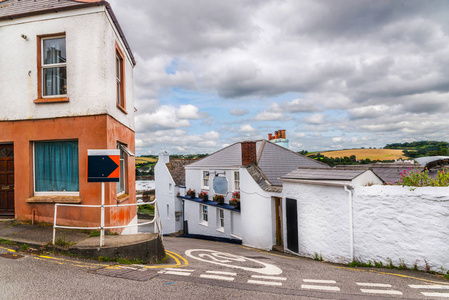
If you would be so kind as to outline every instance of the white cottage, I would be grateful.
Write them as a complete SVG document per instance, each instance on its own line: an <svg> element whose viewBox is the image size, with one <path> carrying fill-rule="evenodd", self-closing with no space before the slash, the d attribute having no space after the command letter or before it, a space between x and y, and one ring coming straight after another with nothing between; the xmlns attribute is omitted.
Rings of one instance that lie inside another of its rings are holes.
<svg viewBox="0 0 449 300"><path fill-rule="evenodd" d="M247 246L269 250L276 246L283 249L282 208L282 184L280 177L300 167L323 168L329 168L328 166L280 146L264 140L259 141L239 142L227 147L185 167L186 173L185 189L195 191L195 196L191 197L183 193L178 197L184 201L184 212L183 219L189 234L207 236L221 239L236 240ZM240 207L231 206L230 201L237 192L240 196ZM199 198L199 193L205 193L209 196L207 202ZM223 203L214 200L214 196L223 196Z"/></svg>

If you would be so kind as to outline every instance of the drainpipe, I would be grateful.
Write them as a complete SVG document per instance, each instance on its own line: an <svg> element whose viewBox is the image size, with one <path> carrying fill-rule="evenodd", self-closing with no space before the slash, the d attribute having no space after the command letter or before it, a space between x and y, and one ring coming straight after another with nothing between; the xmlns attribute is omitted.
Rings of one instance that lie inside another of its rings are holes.
<svg viewBox="0 0 449 300"><path fill-rule="evenodd" d="M350 262L354 261L354 243L353 224L353 204L352 206L353 198L353 194L351 190L345 185L344 188L347 193L348 191L349 201L349 220L350 244Z"/></svg>

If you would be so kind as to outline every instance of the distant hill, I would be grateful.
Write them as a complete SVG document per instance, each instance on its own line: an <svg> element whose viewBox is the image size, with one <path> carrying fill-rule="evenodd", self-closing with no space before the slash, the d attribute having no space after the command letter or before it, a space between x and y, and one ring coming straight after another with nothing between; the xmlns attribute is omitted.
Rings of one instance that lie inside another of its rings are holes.
<svg viewBox="0 0 449 300"><path fill-rule="evenodd" d="M356 156L357 160L365 159L376 160L382 160L380 161L386 160L407 159L408 157L404 155L403 150L397 149L350 149L346 150L341 150L321 152L319 153L327 157L332 157L336 158L341 157L351 157L352 155Z"/></svg>

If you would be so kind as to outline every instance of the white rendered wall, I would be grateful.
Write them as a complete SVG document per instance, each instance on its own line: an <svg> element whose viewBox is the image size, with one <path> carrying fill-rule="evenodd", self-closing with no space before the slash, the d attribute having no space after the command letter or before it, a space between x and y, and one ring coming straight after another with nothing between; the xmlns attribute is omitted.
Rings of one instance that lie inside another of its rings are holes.
<svg viewBox="0 0 449 300"><path fill-rule="evenodd" d="M240 186L241 208L241 213L242 243L248 246L267 250L271 250L273 245L275 244L275 218L274 201L271 196L281 196L274 193L269 193L262 190L245 168L240 168Z"/></svg>
<svg viewBox="0 0 449 300"><path fill-rule="evenodd" d="M234 171L238 171L238 169L219 169L215 168L207 169L209 168L199 169L193 169L186 166L186 191L189 189L194 189L197 197L200 191L207 191L209 199L211 201L215 194L213 187L213 181L215 177L215 172L219 173L222 177L224 173L228 183L228 191L226 195L224 195L225 203L229 203L229 201L232 197L232 193L234 192ZM209 188L202 187L202 171L209 171L210 174L209 179Z"/></svg>
<svg viewBox="0 0 449 300"><path fill-rule="evenodd" d="M433 271L441 271L441 267L448 271L449 264L449 187L429 187L417 188L412 191L410 187L392 186L372 186L370 187L359 187L355 189L354 198L354 235L355 257L362 261L382 261L385 265L390 258L395 266L399 266L402 260L410 269L416 264L420 269L425 270L425 260Z"/></svg>
<svg viewBox="0 0 449 300"><path fill-rule="evenodd" d="M126 105L127 115L116 107L115 49L116 40L124 54L126 50L116 33L104 8L100 6L22 18L9 21L0 21L0 40L2 44L0 48L0 81L2 85L0 92L0 99L2 107L0 111L0 120L12 120L35 119L103 114L109 114L126 126L134 130L133 75L133 68L129 59L125 58ZM37 36L65 32L67 56L67 91L68 103L36 104L32 101L38 98L37 91ZM21 34L28 35L28 40L21 39Z"/></svg>
<svg viewBox="0 0 449 300"><path fill-rule="evenodd" d="M284 247L286 251L290 252L287 247L287 234L286 203L285 198L297 199L298 232L298 250L300 255L309 257L313 257L315 253L321 254L326 261L339 262L348 262L350 258L349 212L349 197L343 186L339 187L324 186L318 185L283 182L283 208Z"/></svg>
<svg viewBox="0 0 449 300"><path fill-rule="evenodd" d="M178 231L175 220L176 200L177 200L174 186L174 182L166 166L166 162L168 162L168 153L166 159L160 155L157 163L155 166L155 194L159 208L161 218L162 226L164 234L168 234L173 233ZM172 186L172 190L170 193L169 187L170 183ZM167 205L169 205L169 212L167 215Z"/></svg>

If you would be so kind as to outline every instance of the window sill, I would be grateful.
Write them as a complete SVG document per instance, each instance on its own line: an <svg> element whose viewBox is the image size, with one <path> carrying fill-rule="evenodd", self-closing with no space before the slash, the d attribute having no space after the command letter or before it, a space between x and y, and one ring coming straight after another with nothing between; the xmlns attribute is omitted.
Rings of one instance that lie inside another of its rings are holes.
<svg viewBox="0 0 449 300"><path fill-rule="evenodd" d="M74 204L80 204L82 199L78 196L60 196L57 195L53 196L36 196L25 199L27 203L55 203Z"/></svg>
<svg viewBox="0 0 449 300"><path fill-rule="evenodd" d="M128 114L125 108L119 105L119 104L115 105L118 107L116 108L119 108L123 113Z"/></svg>
<svg viewBox="0 0 449 300"><path fill-rule="evenodd" d="M117 197L117 202L120 203L124 202L130 199L130 198L129 194L122 194Z"/></svg>
<svg viewBox="0 0 449 300"><path fill-rule="evenodd" d="M224 233L224 228L220 228L216 229L216 231L223 233Z"/></svg>
<svg viewBox="0 0 449 300"><path fill-rule="evenodd" d="M198 223L203 226L208 227L208 222L203 222L205 221Z"/></svg>
<svg viewBox="0 0 449 300"><path fill-rule="evenodd" d="M35 98L34 103L38 104L45 103L60 103L69 102L69 98L67 97L61 97L59 98L42 98L36 99Z"/></svg>

